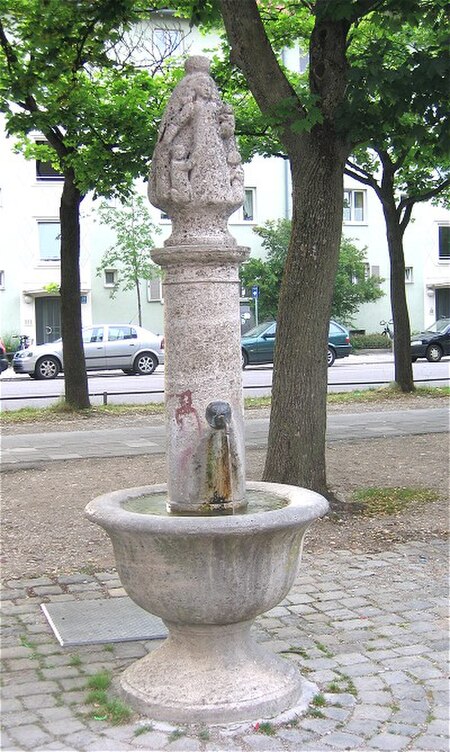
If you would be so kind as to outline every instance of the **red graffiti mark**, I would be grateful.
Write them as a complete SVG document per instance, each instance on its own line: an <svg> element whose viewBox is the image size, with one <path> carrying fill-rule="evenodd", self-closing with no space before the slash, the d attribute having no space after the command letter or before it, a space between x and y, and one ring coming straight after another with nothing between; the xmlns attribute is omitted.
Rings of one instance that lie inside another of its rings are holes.
<svg viewBox="0 0 450 752"><path fill-rule="evenodd" d="M176 395L179 399L179 407L176 408L175 413L175 420L179 426L183 426L185 418L190 415L194 416L196 420L198 429L200 430L200 421L196 410L192 403L192 393L190 389Z"/></svg>

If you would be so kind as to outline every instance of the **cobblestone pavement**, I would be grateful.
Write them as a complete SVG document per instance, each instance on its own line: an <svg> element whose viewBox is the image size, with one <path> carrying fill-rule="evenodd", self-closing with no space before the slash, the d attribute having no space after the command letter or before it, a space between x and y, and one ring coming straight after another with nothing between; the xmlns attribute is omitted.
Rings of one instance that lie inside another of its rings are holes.
<svg viewBox="0 0 450 752"><path fill-rule="evenodd" d="M63 751L194 750L317 750L421 750L447 752L449 700L447 678L448 640L447 621L448 555L446 542L427 544L412 541L378 554L364 555L338 549L319 556L305 555L297 582L283 603L257 620L257 638L268 642L273 650L298 665L304 676L318 688L306 715L263 722L263 718L234 726L202 726L171 726L133 715L125 725L114 725L86 702L88 677L105 670L116 676L124 667L156 646L154 642L130 642L91 646L61 647L54 636L39 605L44 602L78 599L82 610L84 600L125 595L115 571L8 581L2 587L3 631L2 750L58 750Z"/></svg>

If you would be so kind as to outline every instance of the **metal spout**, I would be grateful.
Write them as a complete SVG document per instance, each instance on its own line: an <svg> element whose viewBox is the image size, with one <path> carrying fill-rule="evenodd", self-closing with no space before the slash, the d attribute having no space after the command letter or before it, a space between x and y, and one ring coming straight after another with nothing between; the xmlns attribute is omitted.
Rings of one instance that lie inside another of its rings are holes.
<svg viewBox="0 0 450 752"><path fill-rule="evenodd" d="M207 405L205 415L208 424L214 429L218 430L223 429L227 429L231 421L232 413L230 404L225 401L213 401Z"/></svg>

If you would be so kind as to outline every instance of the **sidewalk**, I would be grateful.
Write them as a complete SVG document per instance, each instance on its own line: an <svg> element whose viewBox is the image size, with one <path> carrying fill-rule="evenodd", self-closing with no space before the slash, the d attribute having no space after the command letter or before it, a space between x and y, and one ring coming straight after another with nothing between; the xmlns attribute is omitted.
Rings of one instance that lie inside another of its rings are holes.
<svg viewBox="0 0 450 752"><path fill-rule="evenodd" d="M99 457L120 457L164 453L166 446L166 432L161 420L155 422L150 415L146 424L134 424L131 417L129 427L78 430L42 432L27 434L22 433L4 434L2 438L1 455L1 465L3 469L41 462ZM449 416L447 407L429 408L330 414L327 420L327 441L379 438L389 436L447 433L449 428ZM267 445L269 418L245 416L245 439L247 448L261 448Z"/></svg>
<svg viewBox="0 0 450 752"><path fill-rule="evenodd" d="M165 751L274 750L323 752L327 750L389 751L414 750L445 752L448 748L448 689L446 664L448 655L447 608L447 544L441 541L426 544L412 541L378 554L364 555L336 549L316 558L306 553L297 582L283 603L257 620L256 627L259 639L269 642L271 649L297 665L306 679L318 687L307 715L258 725L258 719L234 726L204 726L199 717L193 726L173 726L134 716L124 725L114 726L86 704L86 683L89 676L105 670L116 676L131 662L155 647L155 642L130 642L61 648L40 609L40 603L76 599L82 604L88 599L115 598L125 595L114 572L81 573L6 582L3 589L3 752L43 750L124 752L128 750Z"/></svg>

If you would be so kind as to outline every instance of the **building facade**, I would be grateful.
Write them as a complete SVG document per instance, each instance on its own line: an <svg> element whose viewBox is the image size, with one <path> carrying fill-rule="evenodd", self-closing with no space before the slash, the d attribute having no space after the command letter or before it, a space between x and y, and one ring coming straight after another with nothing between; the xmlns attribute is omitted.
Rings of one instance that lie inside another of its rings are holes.
<svg viewBox="0 0 450 752"><path fill-rule="evenodd" d="M1 239L0 262L0 336L25 335L34 343L52 341L60 336L60 318L59 207L63 180L47 164L28 160L14 150L14 140L5 136L4 123L0 118L0 227ZM450 316L450 211L427 204L419 204L414 207L412 220L405 234L406 288L412 330L419 330L429 325L437 318ZM119 270L114 268L98 271L104 252L115 242L110 229L99 221L99 202L88 195L81 204L81 250L80 263L82 319L84 325L99 323L137 323L137 300L134 292L119 291L113 296ZM377 302L363 305L351 323L353 328L371 332L381 331L380 321L391 319L389 292L389 264L384 217L375 193L346 177L344 199L343 233L366 251L367 273L382 277L384 296ZM256 225L291 215L289 163L282 159L257 157L244 166L245 184L245 204L230 219L230 230L240 245L250 246L252 256L263 256L260 238L252 231ZM206 39L182 20L170 21L163 17L139 34L152 39L153 48L176 46L179 53L199 54L214 43L214 39ZM160 278L142 282L143 326L157 333L163 330L163 299ZM149 205L150 218L162 231L153 240L157 246L170 234L170 222L160 211ZM286 53L286 64L300 69L306 61L294 49ZM145 194L147 185L142 180L135 185L139 193ZM252 315L253 302L249 300L246 307ZM42 141L42 134L34 133L33 138Z"/></svg>

